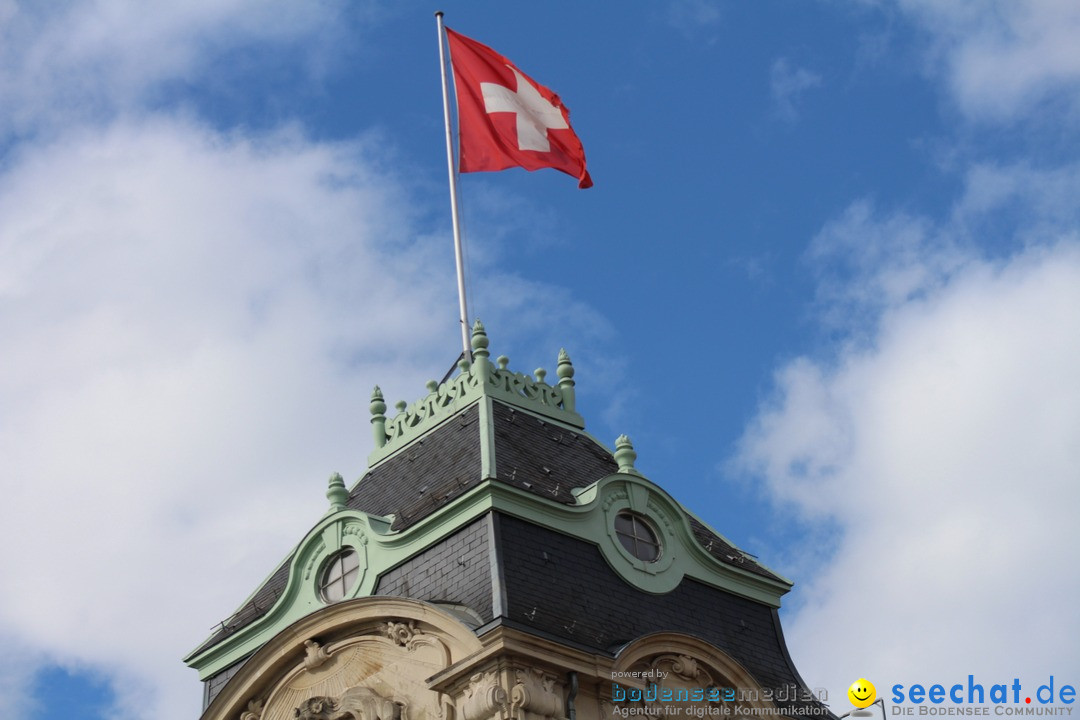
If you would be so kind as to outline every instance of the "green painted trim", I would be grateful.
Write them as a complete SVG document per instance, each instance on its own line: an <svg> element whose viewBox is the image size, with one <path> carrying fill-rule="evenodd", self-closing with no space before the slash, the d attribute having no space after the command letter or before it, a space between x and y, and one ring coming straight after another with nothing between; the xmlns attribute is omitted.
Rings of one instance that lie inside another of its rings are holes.
<svg viewBox="0 0 1080 720"><path fill-rule="evenodd" d="M286 588L270 610L260 618L202 652L195 651L183 659L188 665L197 669L204 680L260 647L290 623L326 605L317 595L318 572L326 561L345 544L355 547L361 556L362 576L349 594L349 598L371 596L380 575L476 519L492 507L484 483L401 533L388 533L388 519L352 510L341 511L324 517L298 545L289 562L290 570Z"/></svg>
<svg viewBox="0 0 1080 720"><path fill-rule="evenodd" d="M576 412L565 410L563 406L563 394L559 387L549 385L542 380L534 380L531 376L501 368L491 369L488 381L484 388L486 394L492 397L552 419L560 421L577 428L584 428L585 424L583 417Z"/></svg>
<svg viewBox="0 0 1080 720"><path fill-rule="evenodd" d="M375 439L376 447L368 456L368 468L373 468L381 461L403 449L447 420L453 417L478 400L482 395L479 375L474 366L444 383L431 387L435 383L429 383L429 394L402 410L384 423L385 433L381 443L377 432Z"/></svg>
<svg viewBox="0 0 1080 720"><path fill-rule="evenodd" d="M371 407L375 446L368 458L369 469L406 447L480 398L494 398L580 430L585 427L584 419L574 409L573 369L564 351L559 355L560 381L554 386L545 382L546 372L538 368L534 377L507 369L508 358L500 357L497 366L488 359L487 339L480 324L473 332L474 360L472 364L462 361L457 375L441 384L429 381L427 395L409 406L403 406L394 417L387 419L383 414L386 406L379 388L375 387Z"/></svg>
<svg viewBox="0 0 1080 720"><path fill-rule="evenodd" d="M490 398L484 397L479 405L479 415L481 462L481 479L497 478L497 463L495 449L495 434L492 402Z"/></svg>
<svg viewBox="0 0 1080 720"><path fill-rule="evenodd" d="M371 596L379 576L493 509L596 544L610 566L629 583L651 594L671 592L685 576L771 607L780 607L780 597L790 589L792 583L770 579L718 561L695 540L685 509L659 487L638 474L615 473L577 492L576 505L566 505L539 497L496 480L487 480L401 533L390 533L388 519L352 510L334 512L321 519L298 546L290 561L289 580L280 598L264 616L203 652L193 653L184 660L205 679L261 647L289 624L326 606L317 595L318 576L325 562L345 545L355 548L361 556L362 575L348 597ZM613 533L613 518L623 508L647 516L661 535L664 551L658 563L643 563L628 554Z"/></svg>
<svg viewBox="0 0 1080 720"><path fill-rule="evenodd" d="M577 505L571 506L544 499L502 483L492 489L495 509L597 544L611 568L629 582L644 591L660 594L672 591L685 576L773 607L780 607L780 597L791 589L792 583L785 580L775 580L721 562L706 551L697 541L682 506L658 486L640 475L615 473L577 492ZM659 562L644 563L628 554L615 536L613 526L614 516L624 508L646 516L660 533L664 549Z"/></svg>
<svg viewBox="0 0 1080 720"><path fill-rule="evenodd" d="M437 419L431 418L430 422L417 429L400 445L395 445L390 449L388 445L381 450L373 451L368 457L368 471L374 469L381 463L405 449L417 443L451 420L458 417L465 411L473 405L481 402L483 395L477 395L476 397L457 406L454 412ZM352 487L362 480L362 475Z"/></svg>

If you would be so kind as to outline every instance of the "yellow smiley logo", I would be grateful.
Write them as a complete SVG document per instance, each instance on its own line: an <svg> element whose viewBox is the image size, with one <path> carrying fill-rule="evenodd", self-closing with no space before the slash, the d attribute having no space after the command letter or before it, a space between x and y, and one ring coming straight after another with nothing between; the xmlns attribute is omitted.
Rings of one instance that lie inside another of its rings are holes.
<svg viewBox="0 0 1080 720"><path fill-rule="evenodd" d="M848 695L849 699L854 706L858 708L865 708L872 704L876 698L876 688L872 683L864 678L860 678L851 685L848 690Z"/></svg>

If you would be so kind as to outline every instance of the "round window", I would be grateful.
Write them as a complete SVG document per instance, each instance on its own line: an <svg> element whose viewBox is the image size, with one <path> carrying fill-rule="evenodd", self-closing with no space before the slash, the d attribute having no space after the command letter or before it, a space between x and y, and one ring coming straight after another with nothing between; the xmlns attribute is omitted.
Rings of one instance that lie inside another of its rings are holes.
<svg viewBox="0 0 1080 720"><path fill-rule="evenodd" d="M660 557L661 547L659 539L649 523L639 516L628 512L620 512L615 519L615 533L622 546L634 557L645 562L654 562Z"/></svg>
<svg viewBox="0 0 1080 720"><path fill-rule="evenodd" d="M323 571L319 586L319 594L325 602L331 603L343 600L356 581L359 571L359 555L353 548L346 548L331 558Z"/></svg>

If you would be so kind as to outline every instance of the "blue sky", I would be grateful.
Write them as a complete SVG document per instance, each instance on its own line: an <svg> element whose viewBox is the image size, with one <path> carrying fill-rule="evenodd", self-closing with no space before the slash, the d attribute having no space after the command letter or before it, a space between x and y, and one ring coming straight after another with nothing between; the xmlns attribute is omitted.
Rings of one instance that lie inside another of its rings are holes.
<svg viewBox="0 0 1080 720"><path fill-rule="evenodd" d="M957 681L970 673L1000 680L1080 682L1076 568L1080 562L1080 142L1080 9L1070 1L828 0L816 2L678 0L624 5L444 3L447 25L496 48L567 102L596 186L585 192L557 171L479 173L461 178L471 312L486 322L494 354L507 354L516 370L551 369L562 346L576 362L579 403L591 432L606 443L629 433L644 473L741 546L797 582L782 612L791 652L805 679L837 696L860 675L883 685ZM189 718L197 716L202 688L179 659L226 617L322 513L326 476L360 477L370 445L366 405L376 382L392 401L414 399L455 360L458 341L434 14L424 3L200 1L148 5L121 0L34 4L0 0L0 381L0 642L0 703L28 718Z"/></svg>

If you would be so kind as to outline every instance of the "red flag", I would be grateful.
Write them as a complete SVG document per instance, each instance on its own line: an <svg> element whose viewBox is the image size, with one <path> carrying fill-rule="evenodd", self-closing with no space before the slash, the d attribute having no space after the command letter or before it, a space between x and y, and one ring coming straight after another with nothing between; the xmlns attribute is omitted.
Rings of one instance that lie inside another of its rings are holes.
<svg viewBox="0 0 1080 720"><path fill-rule="evenodd" d="M447 28L458 107L460 172L494 171L519 166L531 171L550 167L579 178L579 188L592 187L592 181L587 171L583 146L569 124L569 111L555 93L525 75L510 61L490 48Z"/></svg>

